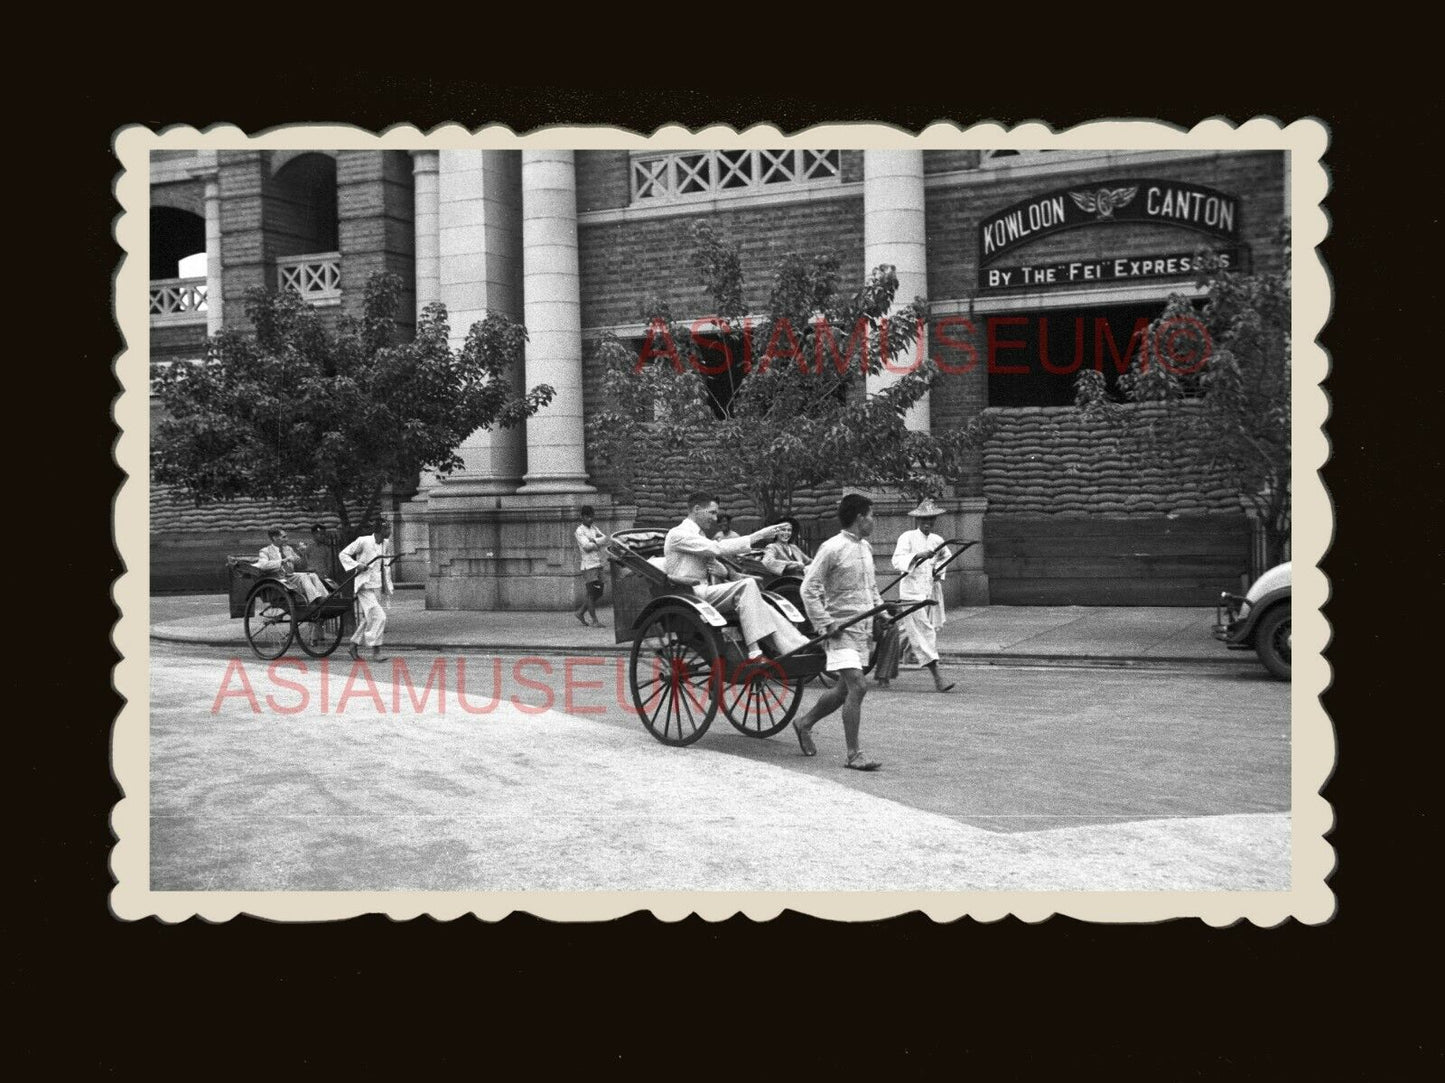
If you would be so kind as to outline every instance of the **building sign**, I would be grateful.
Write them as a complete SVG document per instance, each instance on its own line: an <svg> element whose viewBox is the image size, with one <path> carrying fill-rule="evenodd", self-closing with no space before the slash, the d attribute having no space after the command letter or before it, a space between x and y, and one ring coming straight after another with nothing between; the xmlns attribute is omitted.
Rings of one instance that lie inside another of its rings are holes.
<svg viewBox="0 0 1445 1083"><path fill-rule="evenodd" d="M984 268L980 272L980 287L989 290L1088 285L1113 281L1190 277L1203 271L1203 261L1197 261L1195 252L1165 253ZM1231 246L1211 253L1220 261L1220 269L1236 272L1247 271L1247 247Z"/></svg>
<svg viewBox="0 0 1445 1083"><path fill-rule="evenodd" d="M1225 241L1238 241L1240 224L1239 199L1214 189L1179 181L1128 179L1078 185L1032 197L982 219L979 229L979 261L981 284L985 276L982 268L1018 246L1067 229L1111 223L1150 223L1188 228Z"/></svg>

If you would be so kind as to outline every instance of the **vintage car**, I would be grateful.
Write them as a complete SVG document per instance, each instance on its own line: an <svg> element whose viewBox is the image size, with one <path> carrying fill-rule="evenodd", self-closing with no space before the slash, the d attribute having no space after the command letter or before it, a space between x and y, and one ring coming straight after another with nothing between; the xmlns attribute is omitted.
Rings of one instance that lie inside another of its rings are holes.
<svg viewBox="0 0 1445 1083"><path fill-rule="evenodd" d="M1268 672L1280 680L1291 680L1291 563L1287 562L1265 571L1243 596L1222 591L1217 608L1213 635L1231 649L1240 650L1253 649Z"/></svg>

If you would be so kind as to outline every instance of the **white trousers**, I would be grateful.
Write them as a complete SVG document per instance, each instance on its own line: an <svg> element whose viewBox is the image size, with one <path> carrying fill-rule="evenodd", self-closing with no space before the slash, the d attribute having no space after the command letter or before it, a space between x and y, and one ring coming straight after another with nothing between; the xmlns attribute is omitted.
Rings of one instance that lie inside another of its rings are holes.
<svg viewBox="0 0 1445 1083"><path fill-rule="evenodd" d="M328 591L315 573L303 572L297 572L286 577L285 582L288 587L300 591L308 603L327 596Z"/></svg>
<svg viewBox="0 0 1445 1083"><path fill-rule="evenodd" d="M382 645L387 615L380 602L377 589L365 588L357 591L356 598L360 611L360 618L357 628L349 642L365 647L377 647Z"/></svg>
<svg viewBox="0 0 1445 1083"><path fill-rule="evenodd" d="M939 657L936 645L937 629L935 622L936 606L929 606L915 611L902 619L900 624L920 663L925 664L938 661ZM905 606L916 599L901 599Z"/></svg>
<svg viewBox="0 0 1445 1083"><path fill-rule="evenodd" d="M712 585L699 585L694 587L695 594L724 613L736 611L745 641L750 646L771 635L775 652L781 654L803 646L808 640L792 623L763 599L757 583L752 577Z"/></svg>

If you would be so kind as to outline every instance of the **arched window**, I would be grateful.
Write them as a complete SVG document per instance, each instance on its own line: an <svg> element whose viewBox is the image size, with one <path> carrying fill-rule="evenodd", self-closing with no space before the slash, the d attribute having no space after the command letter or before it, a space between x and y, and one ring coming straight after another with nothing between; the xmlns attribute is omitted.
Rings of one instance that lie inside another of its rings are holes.
<svg viewBox="0 0 1445 1083"><path fill-rule="evenodd" d="M182 260L197 254L205 255L205 223L202 217L191 212L166 206L154 206L151 213L150 228L150 279L170 279L186 277L179 266Z"/></svg>
<svg viewBox="0 0 1445 1083"><path fill-rule="evenodd" d="M201 216L186 210L162 205L151 207L150 232L150 273L149 310L152 321L160 323L181 323L204 322L206 318L206 252L205 223Z"/></svg>
<svg viewBox="0 0 1445 1083"><path fill-rule="evenodd" d="M278 287L294 289L312 304L336 304L341 296L336 160L328 154L309 152L284 161L272 178L266 212L267 233L276 253Z"/></svg>
<svg viewBox="0 0 1445 1083"><path fill-rule="evenodd" d="M267 226L278 255L287 256L308 253L335 252L338 248L337 184L335 159L328 155L312 152L290 159L276 173L271 187Z"/></svg>

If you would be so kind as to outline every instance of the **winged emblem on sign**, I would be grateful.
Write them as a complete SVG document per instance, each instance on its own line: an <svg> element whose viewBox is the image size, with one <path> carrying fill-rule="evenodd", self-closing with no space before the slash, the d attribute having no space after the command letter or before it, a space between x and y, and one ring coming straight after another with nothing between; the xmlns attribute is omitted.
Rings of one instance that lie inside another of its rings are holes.
<svg viewBox="0 0 1445 1083"><path fill-rule="evenodd" d="M1069 192L1071 198L1080 209L1087 212L1096 213L1099 218L1111 218L1114 210L1125 206L1132 201L1137 192L1137 186L1116 188L1101 188L1094 192Z"/></svg>

